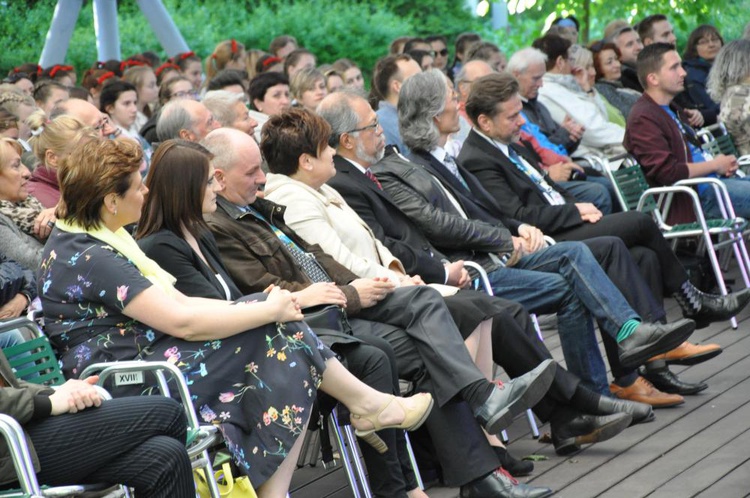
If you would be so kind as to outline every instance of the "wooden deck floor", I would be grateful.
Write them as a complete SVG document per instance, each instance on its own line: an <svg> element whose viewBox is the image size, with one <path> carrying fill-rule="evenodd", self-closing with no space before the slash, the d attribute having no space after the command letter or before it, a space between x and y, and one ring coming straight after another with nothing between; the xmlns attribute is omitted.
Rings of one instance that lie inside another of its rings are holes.
<svg viewBox="0 0 750 498"><path fill-rule="evenodd" d="M692 334L691 342L717 342L724 348L723 354L703 364L690 367L672 367L686 381L706 381L709 389L695 396L687 396L685 404L674 408L656 410L656 421L630 428L610 441L588 447L569 457L558 457L550 444L543 444L532 438L525 418L518 418L509 429L511 452L518 457L532 454L545 455L549 460L537 462L532 476L524 478L523 482L553 488L559 498L632 498L641 497L664 498L729 498L750 496L750 333L750 310L745 310L739 317L739 329L732 330L729 322L718 323ZM292 498L352 497L342 470L326 471L319 467L298 470L293 481ZM555 358L562 363L562 355L556 331L545 331L545 342ZM458 495L458 489L434 487L426 491L431 498L452 498ZM668 299L669 316L678 317L679 312L674 301ZM540 426L540 432L549 431L548 426Z"/></svg>

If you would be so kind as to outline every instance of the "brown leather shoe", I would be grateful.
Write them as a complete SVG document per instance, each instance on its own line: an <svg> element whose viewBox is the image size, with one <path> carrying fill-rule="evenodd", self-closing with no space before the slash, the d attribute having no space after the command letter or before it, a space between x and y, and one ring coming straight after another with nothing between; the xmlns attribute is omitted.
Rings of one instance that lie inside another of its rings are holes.
<svg viewBox="0 0 750 498"><path fill-rule="evenodd" d="M654 408L662 408L675 406L684 403L684 399L681 395L673 394L668 394L658 390L647 380L639 376L633 384L627 387L621 387L615 384L610 384L610 392L615 396L622 399L649 404Z"/></svg>
<svg viewBox="0 0 750 498"><path fill-rule="evenodd" d="M685 341L681 345L674 349L663 354L652 357L647 361L665 360L667 364L686 365L693 365L701 363L718 355L724 351L719 344L710 344L698 345Z"/></svg>

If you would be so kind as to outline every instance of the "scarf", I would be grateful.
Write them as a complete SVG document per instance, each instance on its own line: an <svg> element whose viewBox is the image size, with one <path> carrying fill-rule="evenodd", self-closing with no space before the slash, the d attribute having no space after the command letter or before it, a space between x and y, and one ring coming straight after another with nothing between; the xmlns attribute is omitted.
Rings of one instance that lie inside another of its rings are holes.
<svg viewBox="0 0 750 498"><path fill-rule="evenodd" d="M0 200L0 213L8 217L25 233L36 238L34 231L34 223L38 215L44 208L38 200L30 194L25 200L19 203L14 203L10 201Z"/></svg>
<svg viewBox="0 0 750 498"><path fill-rule="evenodd" d="M86 229L76 223L69 223L64 220L58 219L55 226L59 229L71 233L84 233L108 245L124 256L138 268L145 278L171 296L175 293L174 284L176 280L172 275L165 271L154 261L146 256L129 233L123 227L114 232L104 227L96 229Z"/></svg>

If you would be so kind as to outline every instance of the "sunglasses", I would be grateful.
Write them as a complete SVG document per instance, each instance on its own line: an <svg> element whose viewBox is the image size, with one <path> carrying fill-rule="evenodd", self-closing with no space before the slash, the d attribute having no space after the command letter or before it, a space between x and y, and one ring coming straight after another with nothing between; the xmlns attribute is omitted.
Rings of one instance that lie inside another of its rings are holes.
<svg viewBox="0 0 750 498"><path fill-rule="evenodd" d="M446 48L443 49L438 51L434 52L438 55L445 57L448 55L448 49Z"/></svg>

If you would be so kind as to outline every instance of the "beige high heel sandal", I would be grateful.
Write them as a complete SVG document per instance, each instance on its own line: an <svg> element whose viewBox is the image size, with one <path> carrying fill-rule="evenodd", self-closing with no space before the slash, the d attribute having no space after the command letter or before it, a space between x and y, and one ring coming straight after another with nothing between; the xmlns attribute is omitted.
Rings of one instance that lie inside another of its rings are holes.
<svg viewBox="0 0 750 498"><path fill-rule="evenodd" d="M373 427L369 429L355 429L355 434L370 445L380 453L385 453L388 447L376 432L383 429L399 429L411 431L420 427L424 422L428 416L432 408L434 402L430 393L420 393L410 398L415 401L415 406L410 408L403 403L404 399L396 396L390 395L388 401L382 405L378 411L369 415L365 415L351 414L351 420L361 420L369 422ZM400 424L382 425L378 420L381 413L387 409L394 402L398 403L405 414L404 420Z"/></svg>

